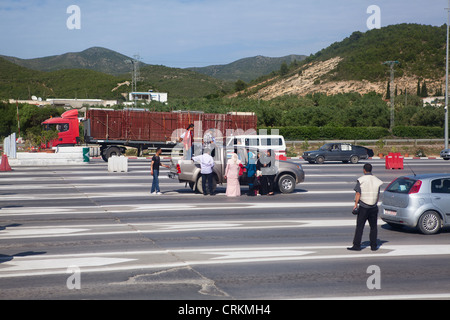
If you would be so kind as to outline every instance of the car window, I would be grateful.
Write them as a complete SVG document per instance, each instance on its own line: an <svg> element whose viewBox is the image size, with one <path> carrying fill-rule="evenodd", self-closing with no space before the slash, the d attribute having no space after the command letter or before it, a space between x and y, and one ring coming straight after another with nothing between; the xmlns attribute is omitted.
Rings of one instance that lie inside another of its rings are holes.
<svg viewBox="0 0 450 320"><path fill-rule="evenodd" d="M341 150L344 151L352 151L352 147L351 145L343 144L341 146Z"/></svg>
<svg viewBox="0 0 450 320"><path fill-rule="evenodd" d="M332 148L332 144L326 144L322 146L319 150L328 151Z"/></svg>
<svg viewBox="0 0 450 320"><path fill-rule="evenodd" d="M450 194L450 178L446 178L448 179L439 179L432 181L431 188L432 186L432 193L443 193Z"/></svg>
<svg viewBox="0 0 450 320"><path fill-rule="evenodd" d="M408 194L414 184L415 184L416 180L411 179L407 178L398 178L387 187L386 191L390 192L399 193L403 193Z"/></svg>

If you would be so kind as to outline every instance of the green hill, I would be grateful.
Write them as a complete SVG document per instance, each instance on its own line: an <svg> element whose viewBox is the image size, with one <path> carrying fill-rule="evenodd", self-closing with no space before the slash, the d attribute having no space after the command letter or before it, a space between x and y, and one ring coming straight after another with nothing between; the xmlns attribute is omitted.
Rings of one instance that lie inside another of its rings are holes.
<svg viewBox="0 0 450 320"><path fill-rule="evenodd" d="M311 56L300 63L291 65L288 70L282 74L261 78L240 94L251 98L270 100L280 96L287 95L305 96L309 94L322 93L333 95L345 93L355 93L363 94L374 92L386 98L387 87L390 77L389 67L383 63L387 61L397 61L401 64L395 66L395 92L400 95L406 91L409 95L418 93L418 84L420 84L420 96L441 96L445 90L446 26L437 27L433 26L413 24L398 24L364 32L355 32L343 40L335 43ZM423 89L426 85L427 91L426 95Z"/></svg>
<svg viewBox="0 0 450 320"><path fill-rule="evenodd" d="M93 47L80 52L73 52L60 55L31 59L21 59L14 57L0 56L14 63L27 68L35 70L48 72L66 69L86 69L114 75L119 75L131 72L132 67L128 62L131 58L114 51L105 48L97 47Z"/></svg>
<svg viewBox="0 0 450 320"><path fill-rule="evenodd" d="M339 56L343 59L328 80L361 80L378 81L386 78L386 67L382 63L386 61L399 61L400 65L396 69L396 76L400 77L406 74L422 78L436 79L445 76L446 25L438 27L414 24L399 24L369 31L365 33L355 32L349 37L340 42L335 43L305 60L305 64L315 61L322 61Z"/></svg>
<svg viewBox="0 0 450 320"><path fill-rule="evenodd" d="M87 69L65 69L49 72L32 70L13 63L0 57L0 99L30 99L32 95L44 98L81 98L116 99L123 99L122 93L131 92L131 86L124 85L113 91L119 84L131 80L131 74L125 74L117 76ZM187 70L171 68L160 66L148 66L141 67L140 78L138 89L145 92L151 89L155 91L168 92L170 98L197 98L220 93L231 89L232 84Z"/></svg>
<svg viewBox="0 0 450 320"><path fill-rule="evenodd" d="M262 76L267 75L274 71L278 71L283 63L287 63L288 65L295 61L299 62L305 59L307 56L297 55L290 55L279 58L274 58L259 56L241 59L232 63L225 65L216 65L199 68L187 68L190 70L210 76L221 80L235 82L238 80L242 80L246 82L249 82Z"/></svg>

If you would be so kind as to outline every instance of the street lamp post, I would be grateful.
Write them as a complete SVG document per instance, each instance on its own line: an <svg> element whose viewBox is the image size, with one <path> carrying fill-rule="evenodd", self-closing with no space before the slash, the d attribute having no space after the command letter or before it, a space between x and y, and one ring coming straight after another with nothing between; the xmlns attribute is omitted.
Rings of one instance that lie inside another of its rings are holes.
<svg viewBox="0 0 450 320"><path fill-rule="evenodd" d="M449 44L450 12L450 0L449 1L449 6L446 10L448 11L447 31L447 35L446 56L446 84L445 103L445 149L449 149L449 135L448 110L449 88Z"/></svg>

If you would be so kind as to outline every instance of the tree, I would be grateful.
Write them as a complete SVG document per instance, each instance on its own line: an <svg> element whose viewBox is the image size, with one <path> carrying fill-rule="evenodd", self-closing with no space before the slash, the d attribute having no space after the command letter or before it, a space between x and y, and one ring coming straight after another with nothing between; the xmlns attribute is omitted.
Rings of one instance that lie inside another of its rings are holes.
<svg viewBox="0 0 450 320"><path fill-rule="evenodd" d="M288 74L289 70L289 68L286 62L283 62L280 68L280 75L283 76L287 74Z"/></svg>
<svg viewBox="0 0 450 320"><path fill-rule="evenodd" d="M247 88L247 84L242 80L239 80L235 82L235 92L239 92L245 90Z"/></svg>
<svg viewBox="0 0 450 320"><path fill-rule="evenodd" d="M428 94L428 90L426 84L426 82L424 82L422 88L420 96L425 98L429 96Z"/></svg>

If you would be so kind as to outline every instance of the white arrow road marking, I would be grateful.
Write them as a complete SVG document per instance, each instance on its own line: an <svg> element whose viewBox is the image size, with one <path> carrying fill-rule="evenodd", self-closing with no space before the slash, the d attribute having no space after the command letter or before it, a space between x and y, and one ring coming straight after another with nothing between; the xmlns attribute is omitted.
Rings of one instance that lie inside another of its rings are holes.
<svg viewBox="0 0 450 320"><path fill-rule="evenodd" d="M154 269L162 269L201 265L211 265L242 264L268 262L325 260L344 259L352 260L367 259L384 259L401 256L450 256L450 245L389 245L381 247L377 252L373 253L368 249L358 252L349 253L344 246L321 246L299 247L292 246L278 247L248 247L214 248L184 249L125 252L118 252L83 254L15 257L10 261L0 263L0 278L61 274L65 273L68 266L75 265L82 267L81 272L105 272ZM3 257L0 262L7 259Z"/></svg>
<svg viewBox="0 0 450 320"><path fill-rule="evenodd" d="M294 257L306 255L316 253L313 251L307 251L285 250L263 250L259 251L237 251L220 253L212 252L205 253L215 255L219 254L222 256L218 257L212 258L212 260L241 259L245 259L246 260L256 258L284 257Z"/></svg>
<svg viewBox="0 0 450 320"><path fill-rule="evenodd" d="M67 234L72 234L76 233L85 232L90 229L65 228L65 227L52 228L48 227L49 228L22 228L24 229L16 228L9 228L4 231L0 231L0 238L29 238L47 236L47 235L52 236L57 236Z"/></svg>
<svg viewBox="0 0 450 320"><path fill-rule="evenodd" d="M211 204L155 204L119 205L89 206L67 207L32 207L2 208L0 211L0 216L13 215L21 216L40 215L44 215L81 214L91 214L106 211L112 213L135 212L148 212L153 211L164 212L177 211L222 210L237 210L235 209L248 210L275 209L294 208L347 208L353 208L355 202L331 202L327 203L321 202L290 202L284 203L274 202L252 203L241 203L231 204L228 202L218 202ZM149 199L152 199L149 192L148 194ZM79 199L85 199L88 197L83 197ZM192 196L198 196L193 193Z"/></svg>
<svg viewBox="0 0 450 320"><path fill-rule="evenodd" d="M92 236L134 234L138 232L149 234L187 232L200 232L211 231L250 230L288 229L305 228L347 227L354 227L356 224L355 219L333 219L331 220L280 220L242 221L238 220L228 221L218 221L212 222L206 221L202 221L190 223L181 222L177 223L141 223L119 224L79 225L57 226L49 227L45 226L41 227L9 227L0 232L0 239L50 238L53 237L71 237ZM379 224L385 224L380 219Z"/></svg>
<svg viewBox="0 0 450 320"><path fill-rule="evenodd" d="M128 262L134 261L134 259L108 258L101 258L97 257L91 258L76 258L54 259L48 259L30 260L22 259L19 257L5 263L1 271L7 271L5 272L16 271L45 270L67 268L70 266L76 266L81 268L86 267L99 267Z"/></svg>

